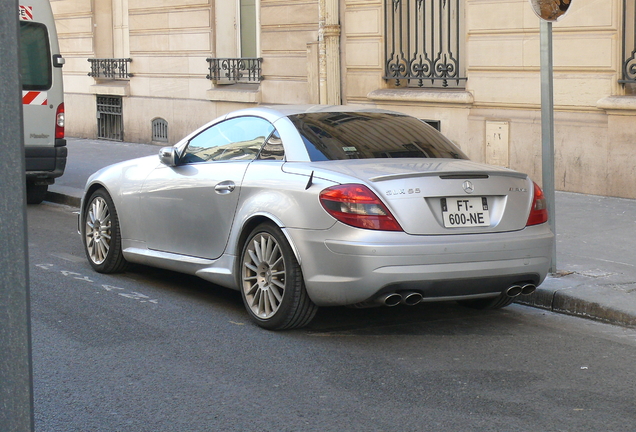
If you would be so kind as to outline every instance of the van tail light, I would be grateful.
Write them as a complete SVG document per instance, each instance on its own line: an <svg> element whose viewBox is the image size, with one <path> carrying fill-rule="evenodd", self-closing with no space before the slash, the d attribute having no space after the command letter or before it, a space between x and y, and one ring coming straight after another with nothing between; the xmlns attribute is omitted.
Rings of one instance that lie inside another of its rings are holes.
<svg viewBox="0 0 636 432"><path fill-rule="evenodd" d="M547 202L543 193L540 187L534 182L534 194L531 209L528 220L526 226L538 225L544 223L548 221L548 217Z"/></svg>
<svg viewBox="0 0 636 432"><path fill-rule="evenodd" d="M339 221L348 225L359 228L375 230L394 231L402 231L401 227L387 208L373 192L368 187L358 184L347 184L328 188L321 191L319 199L324 209L332 216Z"/></svg>
<svg viewBox="0 0 636 432"><path fill-rule="evenodd" d="M55 136L56 139L63 139L65 135L65 114L64 103L61 103L58 107L56 113Z"/></svg>

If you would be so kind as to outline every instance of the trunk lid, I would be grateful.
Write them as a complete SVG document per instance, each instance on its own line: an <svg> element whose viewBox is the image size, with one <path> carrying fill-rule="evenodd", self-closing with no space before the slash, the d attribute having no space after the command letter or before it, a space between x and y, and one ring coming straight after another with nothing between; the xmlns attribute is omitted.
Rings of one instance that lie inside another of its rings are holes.
<svg viewBox="0 0 636 432"><path fill-rule="evenodd" d="M443 159L402 159L394 161L376 160L354 160L322 162L309 164L315 175L344 183L357 181L367 185L381 198L406 232L415 235L441 235L498 232L521 230L526 226L533 198L533 184L526 174L503 168L465 160ZM330 176L325 170L344 176Z"/></svg>

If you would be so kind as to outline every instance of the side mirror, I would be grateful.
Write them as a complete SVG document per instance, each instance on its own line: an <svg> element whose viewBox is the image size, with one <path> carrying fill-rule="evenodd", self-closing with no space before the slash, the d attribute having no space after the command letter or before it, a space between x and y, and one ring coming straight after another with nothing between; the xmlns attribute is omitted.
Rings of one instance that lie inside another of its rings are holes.
<svg viewBox="0 0 636 432"><path fill-rule="evenodd" d="M162 147L159 152L159 158L162 163L167 166L172 167L177 166L178 156L175 147Z"/></svg>

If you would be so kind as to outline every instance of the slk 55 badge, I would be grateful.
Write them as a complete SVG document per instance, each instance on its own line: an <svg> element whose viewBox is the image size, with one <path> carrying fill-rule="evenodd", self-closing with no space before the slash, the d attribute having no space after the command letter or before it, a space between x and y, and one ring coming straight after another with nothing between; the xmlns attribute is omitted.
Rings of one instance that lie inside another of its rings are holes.
<svg viewBox="0 0 636 432"><path fill-rule="evenodd" d="M389 190L384 193L388 196L404 195L409 194L417 194L421 193L420 189L419 188L416 188L412 189L401 189Z"/></svg>

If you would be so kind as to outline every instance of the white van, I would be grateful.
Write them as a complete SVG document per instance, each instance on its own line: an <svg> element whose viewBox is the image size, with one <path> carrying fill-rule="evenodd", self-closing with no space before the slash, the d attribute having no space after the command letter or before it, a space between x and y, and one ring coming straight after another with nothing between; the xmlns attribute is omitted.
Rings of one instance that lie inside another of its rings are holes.
<svg viewBox="0 0 636 432"><path fill-rule="evenodd" d="M64 113L62 71L64 61L60 53L54 19L49 0L19 0L20 37L20 56L22 87L24 140L27 187L27 203L38 204L42 202L48 189L48 185L54 183L54 179L62 175L66 165L67 154L66 141L64 135Z"/></svg>

